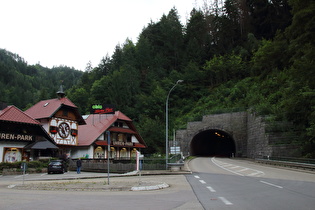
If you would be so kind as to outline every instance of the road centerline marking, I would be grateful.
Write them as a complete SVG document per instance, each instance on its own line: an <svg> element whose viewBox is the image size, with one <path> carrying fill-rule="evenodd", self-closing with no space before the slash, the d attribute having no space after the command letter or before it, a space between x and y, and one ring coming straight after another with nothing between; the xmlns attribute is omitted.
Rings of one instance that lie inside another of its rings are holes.
<svg viewBox="0 0 315 210"><path fill-rule="evenodd" d="M211 190L209 191L212 192L216 192L216 190L214 190L211 186L207 186L207 189Z"/></svg>
<svg viewBox="0 0 315 210"><path fill-rule="evenodd" d="M233 205L233 203L232 203L225 198L223 197L219 197L219 198L224 204L229 205Z"/></svg>
<svg viewBox="0 0 315 210"><path fill-rule="evenodd" d="M277 185L267 182L260 180L260 182L268 185L282 189L284 187Z"/></svg>
<svg viewBox="0 0 315 210"><path fill-rule="evenodd" d="M207 183L203 180L199 180L202 184L206 184Z"/></svg>

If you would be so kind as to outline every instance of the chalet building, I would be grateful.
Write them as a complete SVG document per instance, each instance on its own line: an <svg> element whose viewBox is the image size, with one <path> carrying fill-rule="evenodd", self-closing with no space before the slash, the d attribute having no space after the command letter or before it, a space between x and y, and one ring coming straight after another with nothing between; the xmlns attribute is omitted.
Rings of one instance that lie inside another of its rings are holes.
<svg viewBox="0 0 315 210"><path fill-rule="evenodd" d="M59 147L58 154L59 157L68 158L71 156L71 151L74 147L78 145L78 126L86 123L78 111L78 107L73 104L65 95L62 85L57 93L58 98L46 100L41 101L36 104L24 112L28 115L40 122L43 127L53 140L58 147Z"/></svg>
<svg viewBox="0 0 315 210"><path fill-rule="evenodd" d="M119 159L123 158L128 159L136 154L136 149L145 148L146 146L142 138L136 130L132 122L132 120L119 111L114 112L114 114L95 114L82 117L79 112L77 107L66 97L61 85L60 90L57 92L58 98L40 101L32 107L24 112L41 123L44 128L59 148L59 157L68 158L77 158L81 157L90 158L107 158L108 153L111 158ZM107 131L109 131L111 143L110 146L110 153L107 152Z"/></svg>
<svg viewBox="0 0 315 210"><path fill-rule="evenodd" d="M137 131L131 119L119 111L117 111L112 114L94 114L83 116L85 120L86 124L79 126L78 144L73 153L73 156L78 157L86 157L96 159L102 159L106 158L117 159L129 159L136 156L136 152L142 148L147 148L144 141ZM108 140L110 140L109 150L108 149Z"/></svg>
<svg viewBox="0 0 315 210"><path fill-rule="evenodd" d="M28 161L32 159L36 159L42 155L47 156L54 156L58 148L55 143L46 131L41 125L40 122L34 119L16 107L14 106L2 106L0 113L0 162L14 162L23 160Z"/></svg>
<svg viewBox="0 0 315 210"><path fill-rule="evenodd" d="M12 162L24 160L55 157L60 158L77 158L81 157L97 159L111 158L112 159L129 159L136 155L136 151L146 147L145 143L133 124L131 119L119 111L113 112L110 114L94 114L83 116L79 113L78 107L69 100L65 95L61 86L55 99L44 100L39 102L24 112L13 106L5 107L0 113L0 158L0 162ZM108 137L110 141L110 145L108 145Z"/></svg>

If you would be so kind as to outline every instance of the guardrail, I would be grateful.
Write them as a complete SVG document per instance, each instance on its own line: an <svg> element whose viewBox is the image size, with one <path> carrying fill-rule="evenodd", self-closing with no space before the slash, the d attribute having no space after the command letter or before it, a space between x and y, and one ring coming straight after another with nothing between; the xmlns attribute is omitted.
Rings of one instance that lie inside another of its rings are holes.
<svg viewBox="0 0 315 210"><path fill-rule="evenodd" d="M278 166L294 168L306 170L315 171L315 160L313 159L292 158L285 157L268 157L264 158L260 158L262 159L256 158L255 161L257 162L265 164L274 165Z"/></svg>

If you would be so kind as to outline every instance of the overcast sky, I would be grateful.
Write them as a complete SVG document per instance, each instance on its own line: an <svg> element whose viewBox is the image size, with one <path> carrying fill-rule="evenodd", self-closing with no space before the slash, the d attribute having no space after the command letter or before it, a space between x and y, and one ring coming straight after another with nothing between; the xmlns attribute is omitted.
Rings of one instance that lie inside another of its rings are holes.
<svg viewBox="0 0 315 210"><path fill-rule="evenodd" d="M90 60L93 67L97 66L102 58L107 54L111 56L117 44L123 44L127 38L131 39L135 44L143 28L147 26L150 21L156 22L161 18L163 14L167 14L175 5L180 15L182 24L185 24L193 7L199 7L203 1L199 0L0 0L0 48L16 54L25 59L26 62L31 65L38 63L43 66L51 68L54 66L65 65L83 71Z"/></svg>

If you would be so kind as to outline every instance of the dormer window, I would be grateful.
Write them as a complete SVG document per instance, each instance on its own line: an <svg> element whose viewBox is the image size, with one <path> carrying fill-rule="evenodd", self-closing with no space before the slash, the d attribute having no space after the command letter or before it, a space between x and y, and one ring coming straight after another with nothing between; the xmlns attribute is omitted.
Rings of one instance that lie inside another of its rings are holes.
<svg viewBox="0 0 315 210"><path fill-rule="evenodd" d="M116 127L123 127L123 122L115 122L114 125Z"/></svg>

